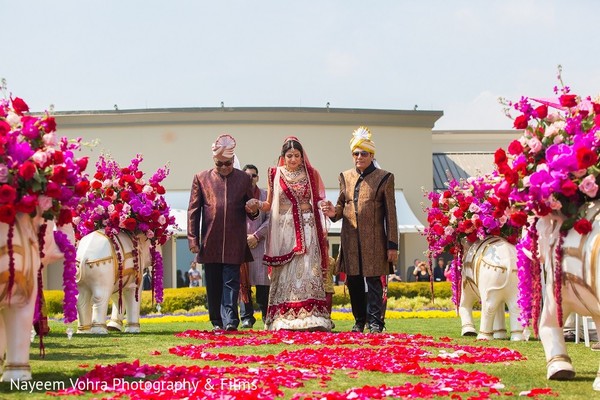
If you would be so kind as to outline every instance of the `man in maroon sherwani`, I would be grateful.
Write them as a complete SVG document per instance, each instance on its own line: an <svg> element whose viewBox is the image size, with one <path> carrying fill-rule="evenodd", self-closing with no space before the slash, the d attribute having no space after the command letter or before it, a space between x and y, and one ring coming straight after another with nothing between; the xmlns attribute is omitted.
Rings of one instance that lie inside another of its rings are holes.
<svg viewBox="0 0 600 400"><path fill-rule="evenodd" d="M236 141L229 135L220 135L212 146L215 168L197 173L193 180L188 209L188 239L190 251L197 254L196 261L204 264L209 315L210 320L215 330L224 329L234 331L239 326L238 300L240 285L240 263L253 260L247 243L246 216L257 218L259 210L246 207L246 202L254 196L250 177L244 172L233 167L236 160L234 152Z"/></svg>

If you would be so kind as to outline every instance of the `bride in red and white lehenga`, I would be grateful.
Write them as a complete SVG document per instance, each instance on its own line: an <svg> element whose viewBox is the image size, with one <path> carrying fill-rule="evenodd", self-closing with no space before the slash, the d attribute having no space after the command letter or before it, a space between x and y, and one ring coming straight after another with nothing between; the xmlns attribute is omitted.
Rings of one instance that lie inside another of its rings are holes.
<svg viewBox="0 0 600 400"><path fill-rule="evenodd" d="M319 206L325 197L325 190L319 174L311 165L306 154L297 138L289 137L284 142L277 167L269 169L269 184L267 202L260 202L259 206L263 211L271 210L271 216L264 263L272 268L269 302L265 326L266 330L291 330L330 331L332 327L324 286L324 278L329 260L325 220Z"/></svg>

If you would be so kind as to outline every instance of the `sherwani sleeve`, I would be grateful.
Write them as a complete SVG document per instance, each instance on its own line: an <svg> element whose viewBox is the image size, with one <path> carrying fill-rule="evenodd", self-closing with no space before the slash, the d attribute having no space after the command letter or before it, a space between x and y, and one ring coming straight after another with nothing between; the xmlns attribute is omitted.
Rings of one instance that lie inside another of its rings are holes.
<svg viewBox="0 0 600 400"><path fill-rule="evenodd" d="M345 196L346 191L345 188L345 181L343 173L340 173L339 180L339 186L340 188L336 205L335 206L335 215L330 218L332 222L336 222L342 218L346 201Z"/></svg>
<svg viewBox="0 0 600 400"><path fill-rule="evenodd" d="M388 250L399 250L398 241L398 229L395 196L395 188L394 175L390 173L390 175L385 183L385 197L384 197L386 213L385 220L386 218L386 223L388 242Z"/></svg>
<svg viewBox="0 0 600 400"><path fill-rule="evenodd" d="M201 212L203 204L203 200L198 175L195 175L193 180L188 208L187 228L188 244L190 249L200 245L200 224Z"/></svg>

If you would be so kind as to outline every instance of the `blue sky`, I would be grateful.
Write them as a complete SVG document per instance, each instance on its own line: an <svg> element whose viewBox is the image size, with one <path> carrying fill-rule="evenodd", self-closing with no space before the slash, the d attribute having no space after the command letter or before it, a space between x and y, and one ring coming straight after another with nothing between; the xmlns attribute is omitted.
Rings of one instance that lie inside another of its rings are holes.
<svg viewBox="0 0 600 400"><path fill-rule="evenodd" d="M170 107L219 107L222 100L227 107L323 107L329 101L332 108L412 109L445 111L434 129L511 129L511 122L503 114L498 97L516 100L522 95L549 98L556 83L557 65L562 64L564 82L580 95L600 95L600 61L597 28L600 3L594 0L416 1L403 0L205 1L106 0L102 1L17 1L0 0L3 34L0 76L7 80L10 92L26 100L34 111L42 111L53 103L57 111L112 109L115 103L122 109Z"/></svg>

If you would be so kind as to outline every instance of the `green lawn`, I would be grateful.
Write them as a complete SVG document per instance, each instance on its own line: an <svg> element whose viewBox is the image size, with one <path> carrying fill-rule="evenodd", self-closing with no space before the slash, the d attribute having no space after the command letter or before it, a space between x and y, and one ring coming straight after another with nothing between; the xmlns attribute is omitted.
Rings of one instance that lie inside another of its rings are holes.
<svg viewBox="0 0 600 400"><path fill-rule="evenodd" d="M200 343L197 339L174 337L175 333L190 329L204 330L209 329L209 323L150 323L142 325L143 333L137 335L112 333L106 336L89 336L75 335L68 341L65 331L66 327L60 323L51 322L52 333L45 338L46 358L40 359L37 338L31 347L31 364L33 375L33 384L63 386L69 387L72 382L98 364L106 365L139 360L141 364L228 366L227 361L202 361L170 354L169 349L175 346ZM446 337L453 338L452 342L461 345L504 347L518 351L525 356L526 360L492 364L463 364L451 366L469 371L478 370L500 378L504 388L500 389L501 395L511 391L516 396L519 392L536 388L550 388L563 399L575 399L594 398L599 394L590 388L598 370L598 355L582 344L568 344L569 354L573 360L577 375L574 381L547 381L544 355L541 343L537 341L521 342L499 341L486 342L460 337L460 321L456 318L439 318L435 319L398 319L386 321L389 334L399 332L431 336L435 338ZM356 371L352 379L348 379L348 371L336 371L326 383L317 379L304 381L304 387L293 389L283 389L285 399L298 392L309 394L315 391L343 391L349 388L385 384L389 386L400 386L407 382L418 382L419 378L409 374L396 374L368 371ZM226 353L236 355L266 355L301 349L302 345L281 343L256 346L228 347L210 350L216 353ZM29 391L8 383L0 383L0 399L37 398L48 398L43 391ZM352 321L336 321L336 331L349 331ZM83 398L99 398L102 394L86 394ZM259 320L254 329L262 329L262 324ZM319 348L318 343L308 347ZM461 398L469 398L464 393Z"/></svg>

